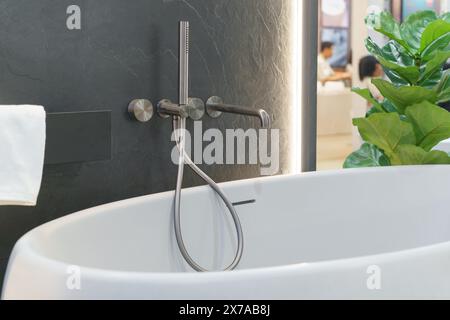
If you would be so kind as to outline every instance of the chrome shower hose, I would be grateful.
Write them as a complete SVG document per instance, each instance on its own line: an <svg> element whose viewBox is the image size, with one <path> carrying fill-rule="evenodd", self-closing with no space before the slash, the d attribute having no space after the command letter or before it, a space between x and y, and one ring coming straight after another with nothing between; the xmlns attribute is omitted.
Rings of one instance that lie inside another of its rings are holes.
<svg viewBox="0 0 450 320"><path fill-rule="evenodd" d="M239 264L243 255L244 240L242 228L238 215L233 205L220 188L214 181L199 168L194 163L187 154L185 150L185 136L186 120L183 118L176 118L173 120L176 143L179 151L179 161L177 181L175 196L174 213L174 224L175 234L178 246L181 253L186 262L197 272L207 272L211 271L200 266L190 255L185 245L182 234L181 227L181 194L183 182L184 168L186 164L201 178L218 194L225 204L229 211L236 227L237 237L237 249L235 257L232 263L222 271L233 271Z"/></svg>

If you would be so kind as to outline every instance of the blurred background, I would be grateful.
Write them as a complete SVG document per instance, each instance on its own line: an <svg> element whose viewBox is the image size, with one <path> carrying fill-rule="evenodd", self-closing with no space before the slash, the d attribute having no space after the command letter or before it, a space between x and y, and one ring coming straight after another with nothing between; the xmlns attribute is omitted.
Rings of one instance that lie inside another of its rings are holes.
<svg viewBox="0 0 450 320"><path fill-rule="evenodd" d="M319 29L318 84L318 170L330 170L342 168L345 158L352 152L360 147L361 142L358 134L352 125L352 118L364 116L368 108L367 103L361 98L351 92L351 86L369 88L376 98L380 98L376 88L371 85L371 79L384 76L382 69L375 59L369 56L363 42L369 35L380 45L386 43L387 39L375 32L368 30L364 21L365 16L371 12L390 11L397 20L401 21L410 14L417 11L429 9L442 13L448 12L450 8L450 0L320 0L319 13Z"/></svg>

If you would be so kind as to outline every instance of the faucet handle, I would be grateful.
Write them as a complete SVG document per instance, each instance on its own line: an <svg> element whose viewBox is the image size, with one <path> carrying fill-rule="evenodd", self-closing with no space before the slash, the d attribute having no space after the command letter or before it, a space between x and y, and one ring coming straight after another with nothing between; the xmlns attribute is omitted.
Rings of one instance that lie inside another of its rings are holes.
<svg viewBox="0 0 450 320"><path fill-rule="evenodd" d="M128 111L131 116L131 117L140 122L144 123L150 121L154 114L154 109L153 105L150 100L144 99L136 99L132 101L131 101L128 107Z"/></svg>

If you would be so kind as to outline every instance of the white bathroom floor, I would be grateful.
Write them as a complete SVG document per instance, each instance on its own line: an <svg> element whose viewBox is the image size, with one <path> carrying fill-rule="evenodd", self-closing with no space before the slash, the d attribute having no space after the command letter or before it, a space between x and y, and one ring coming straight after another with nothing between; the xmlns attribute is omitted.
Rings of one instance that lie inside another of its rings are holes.
<svg viewBox="0 0 450 320"><path fill-rule="evenodd" d="M317 167L318 171L342 169L343 164L347 156L353 151L352 144L352 135L330 135L326 136L318 136L318 144Z"/></svg>

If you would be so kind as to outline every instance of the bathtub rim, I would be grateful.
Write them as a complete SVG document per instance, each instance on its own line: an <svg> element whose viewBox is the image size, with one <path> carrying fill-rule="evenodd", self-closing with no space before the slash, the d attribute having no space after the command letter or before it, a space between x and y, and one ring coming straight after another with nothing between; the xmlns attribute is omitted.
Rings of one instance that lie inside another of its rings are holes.
<svg viewBox="0 0 450 320"><path fill-rule="evenodd" d="M61 270L67 270L68 267L73 266L79 267L83 274L88 275L88 278L105 279L111 278L132 280L173 282L181 285L195 281L206 281L219 280L224 281L237 280L250 277L260 279L267 275L293 273L305 275L311 275L332 270L344 269L360 267L366 268L372 265L381 265L388 262L402 261L411 258L423 257L432 254L450 251L450 241L411 249L390 252L373 255L367 255L349 258L337 259L307 263L290 264L277 266L245 269L226 272L222 271L213 271L205 273L191 272L160 272L126 271L95 268L72 264L48 258L39 254L28 246L27 242L27 238L19 240L16 246L22 250L21 254L26 254L29 259L30 257L35 265L45 265L46 269L55 274L61 276ZM8 266L3 285L3 289L2 296L5 292L7 287L8 277L11 271ZM16 254L16 247L15 247L9 261L14 260Z"/></svg>
<svg viewBox="0 0 450 320"><path fill-rule="evenodd" d="M205 273L189 272L152 272L103 269L79 265L54 259L38 253L31 244L35 232L40 229L56 227L62 221L81 219L101 209L107 210L109 206L128 205L132 202L147 202L149 198L173 196L173 190L155 194L141 196L101 205L69 214L41 225L31 230L21 237L16 243L9 258L2 288L2 300L5 293L9 276L11 272L10 268L19 252L37 264L42 265L58 274L70 266L79 266L83 273L101 279L113 278L124 279L122 278L150 281L176 282L180 284L193 281L226 280L238 279L244 277L261 277L267 274L297 272L302 271L305 275L326 271L330 269L345 268L359 266L370 266L367 261L375 261L380 264L389 261L402 260L414 257L423 256L444 251L450 251L450 241L441 242L425 246L371 255L365 255L348 258L336 259L306 263L301 263L267 267L245 269L228 272L220 271L213 271ZM382 170L393 171L407 171L417 169L428 170L432 168L447 167L447 165L430 165L428 166L410 166L335 170L284 175L241 180L221 183L220 187L231 188L236 184L240 185L263 181L273 181L321 176L332 176L346 174L358 174L371 173ZM186 192L193 192L208 189L207 185L182 190Z"/></svg>

